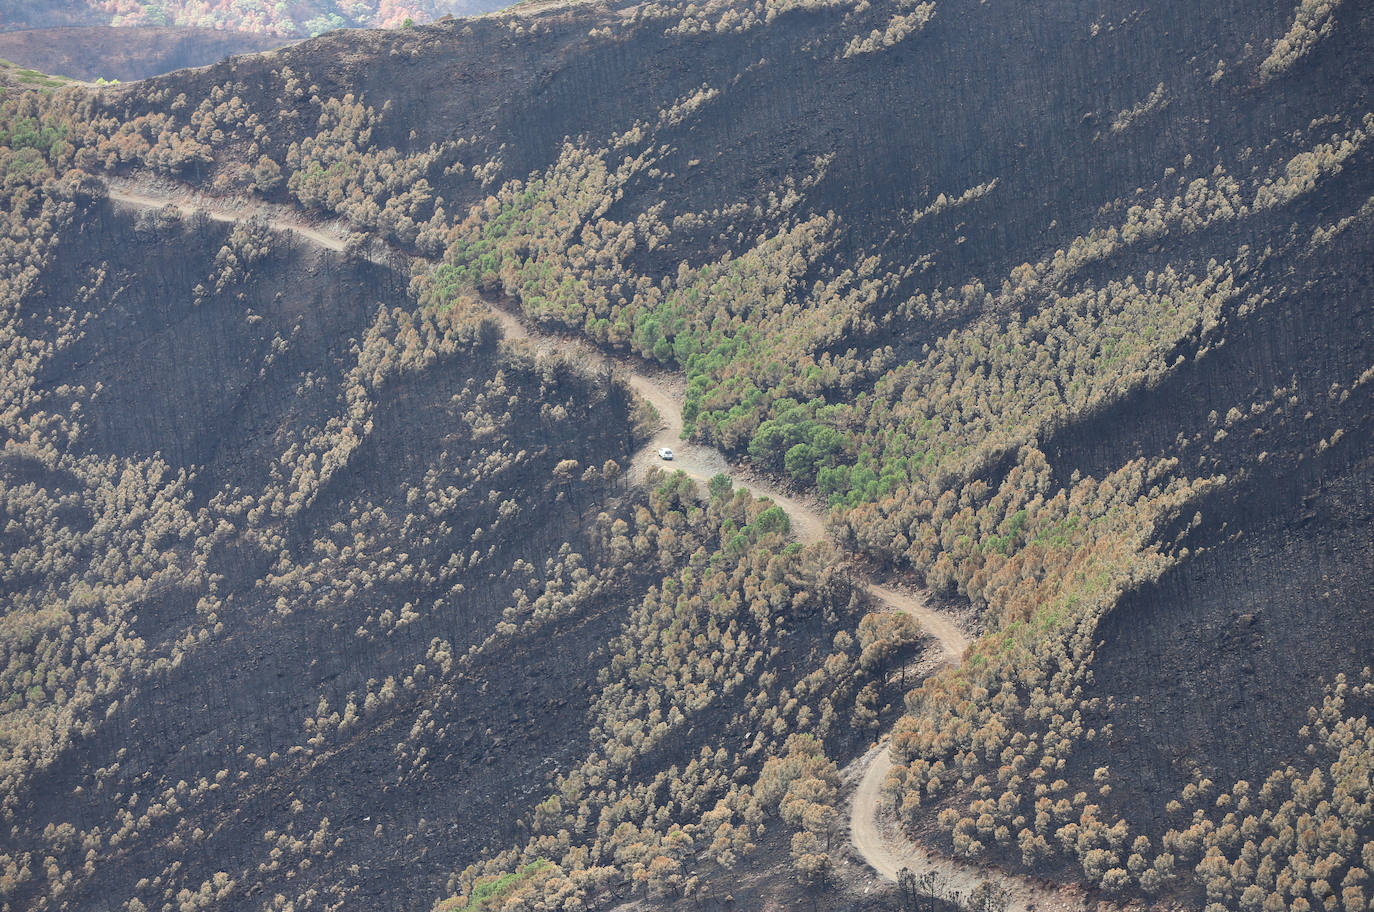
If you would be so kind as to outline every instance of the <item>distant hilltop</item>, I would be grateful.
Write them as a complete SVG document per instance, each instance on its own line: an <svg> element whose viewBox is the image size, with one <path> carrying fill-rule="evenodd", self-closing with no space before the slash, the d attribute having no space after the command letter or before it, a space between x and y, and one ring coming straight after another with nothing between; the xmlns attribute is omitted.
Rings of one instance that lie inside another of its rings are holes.
<svg viewBox="0 0 1374 912"><path fill-rule="evenodd" d="M0 57L37 71L93 82L99 79L133 81L185 68L211 64L230 56L273 49L291 43L293 39L270 34L185 27L124 28L109 26L67 26L63 27L24 29L0 34Z"/></svg>
<svg viewBox="0 0 1374 912"><path fill-rule="evenodd" d="M446 15L467 16L498 9L510 4L501 0L309 0L287 3L247 3L228 0L103 0L27 0L0 5L0 31L68 26L177 27L238 31L295 38L311 37L337 28L388 28L427 23Z"/></svg>

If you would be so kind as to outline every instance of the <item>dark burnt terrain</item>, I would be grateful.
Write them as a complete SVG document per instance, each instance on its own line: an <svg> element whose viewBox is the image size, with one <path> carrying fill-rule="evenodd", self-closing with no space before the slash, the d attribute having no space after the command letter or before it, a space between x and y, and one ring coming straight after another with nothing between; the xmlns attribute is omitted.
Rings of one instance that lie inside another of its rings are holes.
<svg viewBox="0 0 1374 912"><path fill-rule="evenodd" d="M1093 898L1198 908L1361 907L1371 824L1363 671L1374 648L1374 343L1374 15L1368 3L1057 0L1036 6L943 0L935 3L529 4L513 12L411 28L346 32L118 87L11 100L5 136L5 434L0 466L5 623L4 898L11 908L381 908L597 908L621 899L685 908L748 900L860 909L899 901L840 868L845 810L836 770L894 724L898 820L940 853L1084 885ZM651 430L623 382L585 362L502 342L485 300L519 309L526 323L682 378L688 432L793 492L829 503L834 548L787 545L784 517L719 484L707 493L622 473ZM981 636L958 670L908 678L917 634L883 627L850 582L870 566L960 612ZM354 232L338 255L254 222L127 210L103 198L99 176L221 197L226 212L281 206Z"/></svg>

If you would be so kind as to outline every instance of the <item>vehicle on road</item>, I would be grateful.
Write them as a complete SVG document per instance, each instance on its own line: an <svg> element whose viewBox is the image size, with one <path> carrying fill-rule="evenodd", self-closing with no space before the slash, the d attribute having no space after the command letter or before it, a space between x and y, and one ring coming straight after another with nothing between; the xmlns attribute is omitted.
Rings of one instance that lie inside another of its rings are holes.
<svg viewBox="0 0 1374 912"><path fill-rule="evenodd" d="M658 449L658 456L665 461L671 461L675 458L672 449L665 447Z"/></svg>

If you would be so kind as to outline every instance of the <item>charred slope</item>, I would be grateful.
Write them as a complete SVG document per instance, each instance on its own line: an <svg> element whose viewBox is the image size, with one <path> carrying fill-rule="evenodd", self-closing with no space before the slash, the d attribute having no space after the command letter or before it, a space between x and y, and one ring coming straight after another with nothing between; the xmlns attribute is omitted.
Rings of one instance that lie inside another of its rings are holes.
<svg viewBox="0 0 1374 912"><path fill-rule="evenodd" d="M445 888L449 859L501 847L515 837L519 808L540 799L538 769L576 759L600 650L625 620L625 599L613 597L545 627L538 642L491 649L460 669L456 661L489 636L516 588L544 579L545 557L573 538L589 506L610 496L610 480L561 493L557 464L600 465L629 447L626 396L617 388L588 386L565 365L511 358L480 325L439 314L416 320L401 276L282 238L258 224L232 226L161 212L135 216L92 200L66 224L66 240L31 285L9 327L50 356L32 365L22 420L39 428L58 407L72 420L60 456L37 437L7 443L1 468L10 682L23 681L5 710L11 739L34 745L17 725L56 700L41 747L6 757L6 814L18 823L3 850L26 873L6 883L6 903L33 909L53 899L30 859L54 853L56 869L80 872L78 832L123 833L100 848L99 877L67 878L64 901L88 907L113 894L134 897L140 880L194 892L229 870L248 908L246 871L271 895L311 868L306 891L421 909ZM78 629L86 632L70 659L52 651ZM111 521L143 541L131 556ZM174 513L155 507L159 488L178 502ZM416 837L437 857L416 864Z"/></svg>
<svg viewBox="0 0 1374 912"><path fill-rule="evenodd" d="M0 457L5 674L3 796L4 903L33 910L96 905L247 908L351 904L422 910L471 879L463 870L532 839L542 855L579 854L558 811L644 824L613 827L625 853L674 852L674 868L655 867L653 890L679 890L689 877L678 823L713 813L725 869L752 844L760 812L746 789L784 751L815 759L827 779L837 775L823 748L844 756L860 750L898 695L893 663L909 658L917 636L909 624L860 625L864 602L828 565L829 553L787 545L787 514L716 482L705 499L688 479L651 477L647 494L619 477L635 435L627 390L600 371L503 347L480 305L415 300L391 270L280 237L262 220L228 225L166 209L134 215L112 207L94 183L42 180L10 197L42 244L4 248L27 258L19 293L8 286L6 330L18 356L3 391L15 428ZM838 724L851 705L867 714L863 725ZM794 743L788 736L802 727L820 734Z"/></svg>
<svg viewBox="0 0 1374 912"><path fill-rule="evenodd" d="M1336 674L1358 674L1373 648L1368 613L1374 574L1367 545L1374 531L1371 509L1371 395L1367 338L1348 327L1366 323L1372 313L1368 279L1349 266L1374 254L1374 234L1367 229L1344 234L1341 248L1305 246L1265 266L1266 299L1230 327L1223 342L1156 388L1142 392L1060 435L1050 443L1061 471L1100 472L1105 465L1132 456L1174 452L1233 480L1160 533L1176 539L1185 556L1164 577L1125 596L1098 629L1094 686L1116 703L1114 737L1082 755L1080 776L1105 766L1114 770L1112 799L1129 818L1153 821L1146 831L1156 838L1180 822L1144 796L1180 793L1188 784L1209 778L1219 783L1262 782L1274 771L1307 762L1309 738L1299 733Z"/></svg>
<svg viewBox="0 0 1374 912"><path fill-rule="evenodd" d="M160 108L160 88L205 98L214 86L242 84L241 100L271 128L259 145L279 162L304 133L285 92L284 66L296 75L295 99L355 97L379 112L367 142L409 153L462 139L464 146L430 165L423 175L455 214L507 178L523 179L554 164L566 138L597 148L705 88L722 93L690 114L658 122L655 139L670 146L654 171L628 183L609 213L625 222L662 203L662 219L740 206L748 210L637 253L650 275L717 256L770 226L751 210L788 179L801 184L807 211L836 213L841 229L833 257L846 263L876 253L896 267L929 255L921 288L978 279L994 291L1013 267L1045 257L1102 224L1102 209L1152 201L1166 169L1196 179L1219 165L1236 174L1254 150L1297 151L1314 112L1361 112L1371 76L1360 58L1374 25L1356 8L1342 14L1342 28L1299 63L1299 76L1256 86L1257 37L1284 32L1292 11L1263 4L1234 4L1199 17L1188 0L1162 1L1134 11L1066 2L1050 4L1028 18L1016 10L975 2L942 4L923 29L880 52L843 55L849 41L887 23L890 6L857 12L844 4L793 9L768 28L723 27L708 34L680 34L678 19L619 4L574 7L533 16L440 23L410 32L339 33L269 58L231 62L110 100L122 120ZM446 173L452 155L471 168L491 164L479 182ZM932 205L942 192L951 199L995 181L989 193L943 209ZM902 327L907 341L922 336L918 325ZM1162 80L1165 93L1148 104Z"/></svg>
<svg viewBox="0 0 1374 912"><path fill-rule="evenodd" d="M688 432L805 486L832 503L837 541L875 562L906 570L980 613L987 633L958 671L927 680L910 698L894 739L900 810L910 825L959 855L1085 879L1110 893L1161 894L1197 905L1287 903L1303 854L1285 854L1301 803L1350 808L1341 845L1362 846L1373 834L1363 798L1342 806L1307 784L1314 763L1362 795L1374 751L1350 761L1310 760L1227 823L1234 780L1302 761L1304 707L1325 704L1334 721L1313 731L1327 749L1360 727L1328 679L1357 672L1367 627L1368 561L1331 564L1368 538L1369 289L1374 229L1373 23L1367 4L1052 3L1024 9L960 0L908 3L588 4L395 31L335 34L267 56L31 104L69 133L14 130L20 175L38 159L60 168L154 172L346 219L402 249L443 263L413 284L427 315L462 312L476 288L518 302L529 319L685 374ZM208 417L204 433L168 433L176 408L142 365L108 369L117 410L101 411L108 359L147 349L174 354L174 336L143 328L42 348L45 319L33 321L35 382L58 399L41 428L64 429L73 396L89 417L63 447L149 456L195 471L178 503L190 501L243 516L256 537L205 554L209 567L325 610L334 557L402 501L425 530L418 505L430 496L481 512L481 520L420 536L463 557L453 573L515 555L533 520L513 492L566 502L582 489L542 483L565 459L593 468L625 433L603 433L589 452L539 450L535 414L563 429L594 419L587 399L526 366L515 396L477 337L437 357L473 351L472 385L421 407L463 415L472 429L451 450L429 422L392 425L414 340L457 332L439 318L343 308L358 359L288 336L298 322L237 272L285 276L247 228L195 283L169 267L170 292L230 296L262 318L241 338L259 371L299 392L298 405L226 361L226 385L172 373ZM673 601L617 577L631 592L625 628L653 646L652 661L628 646L589 712L599 735L526 820L528 840L483 858L452 886L468 898L501 884L573 904L619 885L663 898L683 892L699 844L720 873L748 850L740 831L780 812L758 797L787 789L766 785L765 756L826 792L827 773L785 733L844 711L866 730L882 708L876 684L829 714L762 684L719 752L684 735L704 695L658 677L676 656L675 636L709 657L696 684L716 674L711 573L742 565L776 520L697 512L657 491L654 510L605 516L606 553L681 573L682 626ZM486 492L426 475L415 501L383 478L507 434L518 459ZM1312 902L1359 884L1353 847L1311 889ZM794 862L823 883L822 825L798 833ZM690 775L644 731L705 751ZM89 296L90 279L46 279L53 302ZM762 599L749 635L765 657L777 641ZM40 471L75 470L54 459L15 458L16 483ZM758 560L740 578L764 573L782 594L807 587ZM414 584L399 578L384 593L393 624ZM247 454L216 442L242 426L252 439L272 438ZM31 586L49 571L37 558L15 563L14 578ZM147 402L150 428L125 428L117 411ZM127 295L165 307L152 279L128 282ZM198 333L226 333L226 320L186 316ZM60 497L38 512L51 523L73 513ZM1264 718L1239 722L1228 706L1264 710ZM775 737L749 754L747 730ZM219 619L219 590L197 597Z"/></svg>

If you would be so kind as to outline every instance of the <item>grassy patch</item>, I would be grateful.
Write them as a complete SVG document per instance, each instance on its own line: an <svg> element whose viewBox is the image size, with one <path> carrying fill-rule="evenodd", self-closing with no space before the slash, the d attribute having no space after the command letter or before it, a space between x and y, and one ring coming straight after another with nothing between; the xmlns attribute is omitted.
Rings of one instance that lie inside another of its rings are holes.
<svg viewBox="0 0 1374 912"><path fill-rule="evenodd" d="M504 899L518 887L529 880L540 871L550 866L550 862L545 859L538 859L517 871L482 879L475 884L466 902L459 906L463 898L455 898L437 907L440 912L485 912L499 907Z"/></svg>
<svg viewBox="0 0 1374 912"><path fill-rule="evenodd" d="M0 58L0 78L6 78L21 86L43 89L59 88L68 85L72 81L68 78L54 75L23 67L11 61Z"/></svg>

